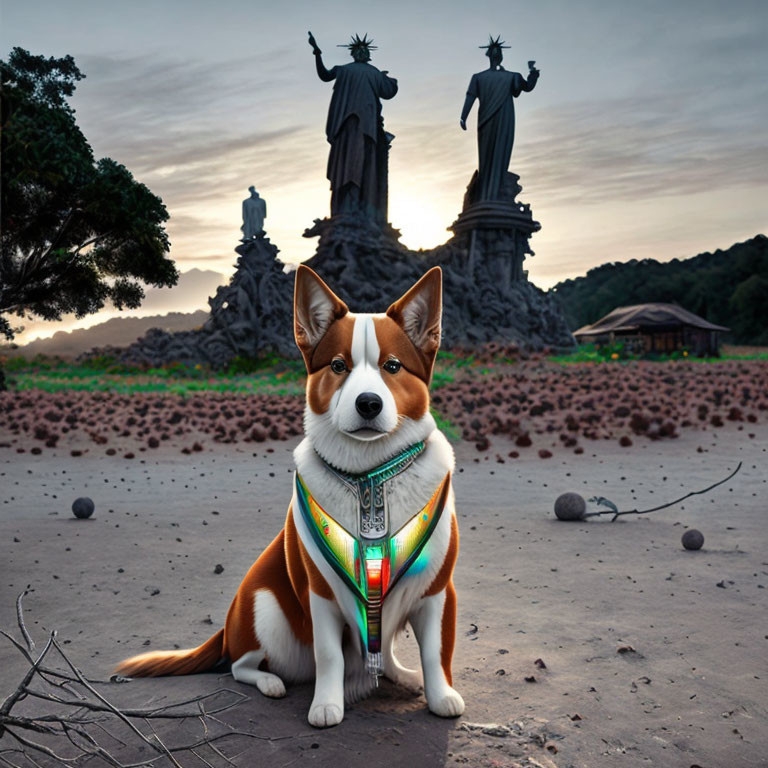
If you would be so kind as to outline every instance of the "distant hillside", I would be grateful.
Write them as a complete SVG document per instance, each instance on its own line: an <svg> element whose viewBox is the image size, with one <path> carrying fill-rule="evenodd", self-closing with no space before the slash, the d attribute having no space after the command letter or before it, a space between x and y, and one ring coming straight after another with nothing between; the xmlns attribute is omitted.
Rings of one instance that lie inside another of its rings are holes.
<svg viewBox="0 0 768 768"><path fill-rule="evenodd" d="M208 311L199 310L192 313L176 312L145 317L117 317L86 329L80 329L69 332L59 331L49 338L36 340L15 350L0 350L6 353L31 358L37 355L58 356L65 358L73 358L95 347L114 346L127 346L142 336L151 328L161 328L168 331L190 330L203 324L208 317Z"/></svg>
<svg viewBox="0 0 768 768"><path fill-rule="evenodd" d="M228 282L228 278L220 272L206 269L193 268L180 273L178 283L170 288L144 287L145 296L141 303L141 309L143 313L159 316L171 313L191 313L201 309L208 310L208 298L215 295L218 287ZM17 336L16 342L20 345L30 343L29 339L41 331L48 332L53 328L69 328L78 320L74 314L64 313L60 323L35 317L25 318L22 323L25 331ZM102 322L108 321L106 316Z"/></svg>
<svg viewBox="0 0 768 768"><path fill-rule="evenodd" d="M571 330L596 321L616 307L651 302L675 303L715 323L731 328L730 340L739 344L768 345L768 239L762 234L724 250L704 253L684 260L677 259L664 263L651 259L605 264L589 271L586 276L561 282L552 289L561 300L567 321Z"/></svg>

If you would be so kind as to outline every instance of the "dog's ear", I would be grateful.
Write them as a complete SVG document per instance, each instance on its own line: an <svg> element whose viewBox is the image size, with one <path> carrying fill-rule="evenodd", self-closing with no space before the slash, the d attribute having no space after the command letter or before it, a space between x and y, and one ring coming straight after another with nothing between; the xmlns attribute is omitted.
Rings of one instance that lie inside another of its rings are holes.
<svg viewBox="0 0 768 768"><path fill-rule="evenodd" d="M296 343L308 366L312 352L333 322L347 314L349 310L346 304L334 294L321 278L312 269L300 264L296 273L294 295L294 333Z"/></svg>
<svg viewBox="0 0 768 768"><path fill-rule="evenodd" d="M440 345L441 333L442 299L442 271L440 267L433 267L399 299L388 308L386 314L401 326L413 344L423 357L430 378L436 354Z"/></svg>

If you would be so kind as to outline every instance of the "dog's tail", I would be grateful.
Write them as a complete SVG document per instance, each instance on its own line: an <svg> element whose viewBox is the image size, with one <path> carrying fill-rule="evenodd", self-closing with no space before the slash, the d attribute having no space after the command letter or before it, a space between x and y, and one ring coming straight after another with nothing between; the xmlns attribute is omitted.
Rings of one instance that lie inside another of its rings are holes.
<svg viewBox="0 0 768 768"><path fill-rule="evenodd" d="M213 667L223 656L224 630L221 629L207 641L198 648L148 652L126 659L119 664L115 670L118 674L130 677L144 677L192 674L205 671Z"/></svg>

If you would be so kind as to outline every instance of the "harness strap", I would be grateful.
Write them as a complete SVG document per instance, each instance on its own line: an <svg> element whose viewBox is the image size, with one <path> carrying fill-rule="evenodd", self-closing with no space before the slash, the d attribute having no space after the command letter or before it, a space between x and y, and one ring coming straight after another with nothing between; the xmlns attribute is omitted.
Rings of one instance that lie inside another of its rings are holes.
<svg viewBox="0 0 768 768"><path fill-rule="evenodd" d="M378 678L383 672L381 658L381 614L383 601L398 582L415 564L441 516L446 503L450 487L450 471L445 477L425 506L405 523L396 533L373 540L355 536L334 519L315 501L303 480L297 471L295 481L298 510L325 559L355 596L358 604L358 627L364 656L369 670Z"/></svg>

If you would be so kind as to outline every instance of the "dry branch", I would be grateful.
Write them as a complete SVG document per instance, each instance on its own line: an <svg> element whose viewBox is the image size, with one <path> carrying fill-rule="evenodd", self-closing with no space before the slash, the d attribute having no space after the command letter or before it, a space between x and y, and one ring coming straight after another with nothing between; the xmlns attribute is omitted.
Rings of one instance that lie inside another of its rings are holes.
<svg viewBox="0 0 768 768"><path fill-rule="evenodd" d="M16 599L17 621L23 643L4 630L0 632L19 652L28 666L18 686L5 699L0 707L0 765L12 768L43 768L52 765L60 766L107 765L117 768L141 768L164 765L183 768L178 758L186 754L209 768L235 765L216 744L223 739L234 736L270 741L275 738L237 730L215 716L233 708L249 698L244 694L225 688L180 701L147 708L121 708L94 686L111 684L88 679L66 654L52 631L42 651L34 658L35 644L26 627L23 616L23 601L28 588ZM155 730L155 722L188 719L200 721L203 733L199 738L178 744L168 743ZM16 714L12 710L24 699L45 702L47 711L32 716ZM129 760L115 753L101 743L108 736L127 754L150 755ZM115 733L116 728L125 739Z"/></svg>
<svg viewBox="0 0 768 768"><path fill-rule="evenodd" d="M592 497L590 501L602 506L609 507L604 511L589 512L582 515L582 518L610 514L614 514L610 521L613 522L620 516L630 514L646 514L664 509L679 503L695 495L702 495L727 482L735 476L741 468L743 462L739 462L735 470L723 479L701 490L689 492L676 500L665 503L652 508L641 510L636 509L630 510L619 511L618 507L611 501L603 497Z"/></svg>

